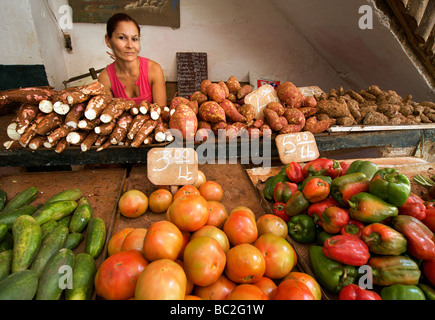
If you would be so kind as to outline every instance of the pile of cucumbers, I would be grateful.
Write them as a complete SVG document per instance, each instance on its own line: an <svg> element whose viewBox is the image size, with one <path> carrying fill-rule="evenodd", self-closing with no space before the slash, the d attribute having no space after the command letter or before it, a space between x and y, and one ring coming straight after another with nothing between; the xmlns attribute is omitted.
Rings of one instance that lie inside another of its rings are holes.
<svg viewBox="0 0 435 320"><path fill-rule="evenodd" d="M93 216L92 208L80 189L73 188L62 191L53 196L43 204L36 207L32 204L37 197L39 192L37 186L24 189L7 202L7 194L4 190L0 190L0 300L58 300L63 297L68 300L88 300L92 298L94 287L94 279L97 269L95 260L100 254L104 246L106 238L106 227L104 222L101 218ZM72 251L83 241L86 241L85 252L76 254Z"/></svg>

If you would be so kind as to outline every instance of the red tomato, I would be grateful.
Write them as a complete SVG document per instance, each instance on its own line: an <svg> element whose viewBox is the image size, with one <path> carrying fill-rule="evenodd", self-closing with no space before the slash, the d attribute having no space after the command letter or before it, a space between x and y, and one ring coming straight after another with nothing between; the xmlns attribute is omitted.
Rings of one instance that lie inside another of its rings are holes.
<svg viewBox="0 0 435 320"><path fill-rule="evenodd" d="M239 210L231 213L225 223L223 229L225 233L226 233L231 244L235 246L236 245L244 243L253 243L258 236L258 230L257 225L255 220L249 212L244 210Z"/></svg>
<svg viewBox="0 0 435 320"><path fill-rule="evenodd" d="M118 203L118 205L120 212L123 216L131 218L135 218L140 216L146 212L148 207L148 199L145 194L138 190L127 190L121 197Z"/></svg>
<svg viewBox="0 0 435 320"><path fill-rule="evenodd" d="M222 186L218 183L210 180L211 181L206 181L200 186L199 191L201 195L202 196L208 201L221 201L223 197L223 190Z"/></svg>
<svg viewBox="0 0 435 320"><path fill-rule="evenodd" d="M315 300L314 296L308 287L301 281L294 279L288 279L279 283L274 296L273 300Z"/></svg>
<svg viewBox="0 0 435 320"><path fill-rule="evenodd" d="M207 201L208 206L209 216L207 223L207 225L210 225L215 226L219 228L223 228L223 226L228 217L228 213L225 207L221 202L215 201Z"/></svg>
<svg viewBox="0 0 435 320"><path fill-rule="evenodd" d="M149 197L149 206L150 210L154 213L164 213L169 207L172 202L173 198L173 196L171 192L165 189L158 189L151 193Z"/></svg>
<svg viewBox="0 0 435 320"><path fill-rule="evenodd" d="M252 217L255 221L256 219L256 217L254 212L249 208L245 206L238 206L234 208L230 211L230 214L237 211L246 211L251 214Z"/></svg>
<svg viewBox="0 0 435 320"><path fill-rule="evenodd" d="M143 241L143 253L145 257L149 262L165 258L172 260L176 260L183 245L183 236L180 230L172 223L163 219L162 221L157 221L150 225Z"/></svg>
<svg viewBox="0 0 435 320"><path fill-rule="evenodd" d="M134 230L134 228L126 228L121 230L111 237L108 244L108 254L109 256L113 255L113 254L121 251L121 248L124 241L126 237L130 232Z"/></svg>
<svg viewBox="0 0 435 320"><path fill-rule="evenodd" d="M135 287L139 276L148 264L148 262L139 251L135 250L123 251L115 253L102 262L102 263L98 269L94 280L95 288L97 295L107 300L126 300L135 296Z"/></svg>
<svg viewBox="0 0 435 320"><path fill-rule="evenodd" d="M203 300L199 297L194 295L186 295L184 299L185 300Z"/></svg>
<svg viewBox="0 0 435 320"><path fill-rule="evenodd" d="M267 277L265 277L263 276L260 280L252 284L260 288L266 295L269 299L272 299L275 293L277 286L273 280Z"/></svg>
<svg viewBox="0 0 435 320"><path fill-rule="evenodd" d="M184 250L187 244L190 240L191 234L189 232L183 231L180 230L183 236L183 241L182 248L179 253L178 258L179 259L183 260Z"/></svg>
<svg viewBox="0 0 435 320"><path fill-rule="evenodd" d="M224 270L226 261L226 256L219 243L214 238L206 236L201 236L190 240L185 249L184 254L184 268L187 278L194 284L200 286L207 286L218 280Z"/></svg>
<svg viewBox="0 0 435 320"><path fill-rule="evenodd" d="M231 292L237 285L237 284L230 280L223 274L221 274L217 281L208 286L195 286L194 290L194 294L198 296L204 300L227 300L228 296Z"/></svg>
<svg viewBox="0 0 435 320"><path fill-rule="evenodd" d="M195 186L191 185L184 185L177 190L173 197L173 200L183 195L200 195L199 191Z"/></svg>
<svg viewBox="0 0 435 320"><path fill-rule="evenodd" d="M262 234L271 233L279 236L285 239L287 237L288 233L288 226L285 221L281 218L275 215L271 214L265 214L258 218L257 223L258 235L261 236Z"/></svg>
<svg viewBox="0 0 435 320"><path fill-rule="evenodd" d="M308 287L315 298L315 300L321 300L321 290L320 286L317 281L313 277L306 273L300 272L291 272L286 276L285 276L283 280L292 279L298 280L301 281Z"/></svg>
<svg viewBox="0 0 435 320"><path fill-rule="evenodd" d="M148 265L139 276L135 291L135 300L183 300L186 294L186 287L187 279L183 268L175 262L169 259L159 259L148 264Z"/></svg>
<svg viewBox="0 0 435 320"><path fill-rule="evenodd" d="M202 196L198 195L184 195L176 198L172 203L168 209L167 214L169 221L173 222L180 230L184 231L193 232L198 230L206 224L208 220L208 207L207 202Z"/></svg>
<svg viewBox="0 0 435 320"><path fill-rule="evenodd" d="M208 225L206 225L200 229L196 231L191 235L190 240L192 240L195 238L202 236L208 236L213 238L217 240L224 252L225 253L229 250L230 246L230 244L227 236L224 232L224 231L216 227Z"/></svg>
<svg viewBox="0 0 435 320"><path fill-rule="evenodd" d="M226 255L227 261L225 269L225 275L231 280L237 283L255 283L263 277L266 269L266 264L262 253L255 246L245 243L244 244L240 244L233 247L228 251Z"/></svg>
<svg viewBox="0 0 435 320"><path fill-rule="evenodd" d="M238 284L232 291L229 295L227 299L228 300L269 300L269 299L265 293L258 287L252 284Z"/></svg>
<svg viewBox="0 0 435 320"><path fill-rule="evenodd" d="M186 281L186 293L184 294L188 295L192 293L194 286L193 282L191 281L187 278ZM184 262L180 259L178 259L174 261L183 268L184 271Z"/></svg>
<svg viewBox="0 0 435 320"><path fill-rule="evenodd" d="M141 251L142 253L143 247L143 242L148 229L145 228L136 228L132 231L126 236L124 241L121 247L121 251L136 250Z"/></svg>
<svg viewBox="0 0 435 320"><path fill-rule="evenodd" d="M254 245L262 254L265 260L266 266L264 275L272 279L278 279L282 278L288 274L292 269L294 265L294 251L291 246L289 242L285 239L276 235L272 234L263 234L255 241Z"/></svg>

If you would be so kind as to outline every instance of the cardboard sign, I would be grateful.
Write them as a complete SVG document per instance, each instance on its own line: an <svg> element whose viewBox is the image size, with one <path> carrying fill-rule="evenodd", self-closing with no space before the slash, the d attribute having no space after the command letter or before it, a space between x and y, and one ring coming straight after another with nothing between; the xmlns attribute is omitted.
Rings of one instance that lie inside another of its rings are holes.
<svg viewBox="0 0 435 320"><path fill-rule="evenodd" d="M263 116L263 110L267 105L268 103L273 102L279 102L279 98L275 89L271 84L265 84L258 88L252 91L252 92L245 96L244 101L245 104L250 104L254 106L257 110L255 118L257 119Z"/></svg>
<svg viewBox="0 0 435 320"><path fill-rule="evenodd" d="M197 152L191 148L154 148L149 151L147 157L147 174L149 181L155 185L188 185L196 182L198 174L198 159Z"/></svg>
<svg viewBox="0 0 435 320"><path fill-rule="evenodd" d="M283 164L287 164L293 162L305 162L317 159L319 157L319 153L317 145L314 136L311 132L305 131L296 133L278 135L275 139L276 144L280 159Z"/></svg>

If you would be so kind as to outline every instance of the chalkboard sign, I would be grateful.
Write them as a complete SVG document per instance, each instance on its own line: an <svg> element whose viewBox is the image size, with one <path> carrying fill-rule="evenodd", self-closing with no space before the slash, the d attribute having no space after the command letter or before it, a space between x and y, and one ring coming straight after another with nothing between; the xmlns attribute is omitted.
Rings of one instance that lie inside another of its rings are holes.
<svg viewBox="0 0 435 320"><path fill-rule="evenodd" d="M191 52L177 52L177 74L178 88L179 96L183 97L188 98L196 91L200 90L201 82L208 78L207 53Z"/></svg>
<svg viewBox="0 0 435 320"><path fill-rule="evenodd" d="M275 138L276 144L280 159L283 164L287 164L293 162L305 162L317 159L319 157L319 153L318 148L314 136L311 132L306 131L302 132L287 134L283 134L279 135Z"/></svg>

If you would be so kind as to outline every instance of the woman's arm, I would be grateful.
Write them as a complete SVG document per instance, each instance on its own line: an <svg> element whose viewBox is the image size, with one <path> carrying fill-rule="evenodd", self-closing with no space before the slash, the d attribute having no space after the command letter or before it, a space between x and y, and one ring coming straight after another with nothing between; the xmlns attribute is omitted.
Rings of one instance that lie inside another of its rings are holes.
<svg viewBox="0 0 435 320"><path fill-rule="evenodd" d="M166 86L165 79L163 71L161 67L157 62L150 60L149 63L149 79L151 84L153 97L153 102L157 104L162 107L167 105L167 101Z"/></svg>
<svg viewBox="0 0 435 320"><path fill-rule="evenodd" d="M113 94L111 90L111 82L106 68L100 74L98 78L98 81L103 84L105 89L107 93L110 97L113 97Z"/></svg>

